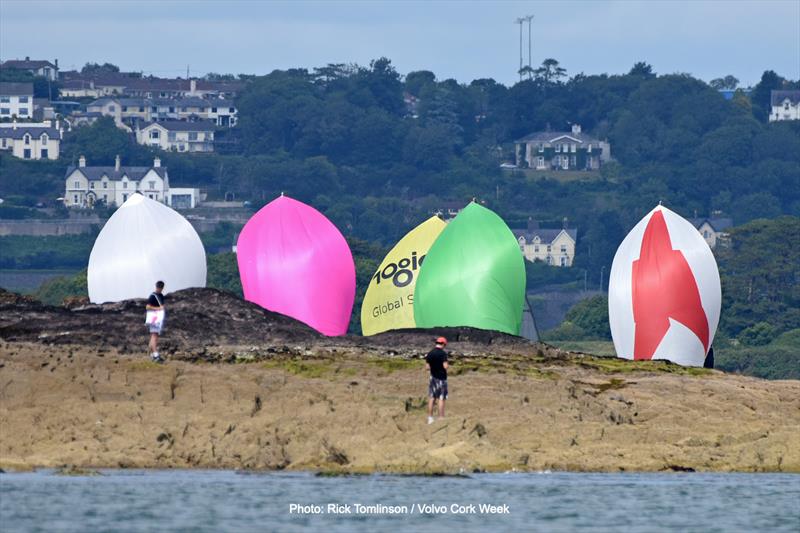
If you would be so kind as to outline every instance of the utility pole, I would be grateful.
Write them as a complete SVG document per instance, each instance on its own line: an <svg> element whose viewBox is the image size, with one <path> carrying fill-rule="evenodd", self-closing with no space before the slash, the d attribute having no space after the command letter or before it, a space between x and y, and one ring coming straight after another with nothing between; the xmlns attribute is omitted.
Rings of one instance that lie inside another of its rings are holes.
<svg viewBox="0 0 800 533"><path fill-rule="evenodd" d="M517 18L515 22L517 25L518 23L520 27L519 40L519 68L518 72L520 77L520 82L522 79L523 55L523 28L524 18Z"/></svg>
<svg viewBox="0 0 800 533"><path fill-rule="evenodd" d="M524 18L528 23L528 59L529 75L529 79L532 75L532 45L531 30L533 15L528 15Z"/></svg>
<svg viewBox="0 0 800 533"><path fill-rule="evenodd" d="M601 268L600 283L600 291L603 292L603 286L604 274L605 266L604 264Z"/></svg>

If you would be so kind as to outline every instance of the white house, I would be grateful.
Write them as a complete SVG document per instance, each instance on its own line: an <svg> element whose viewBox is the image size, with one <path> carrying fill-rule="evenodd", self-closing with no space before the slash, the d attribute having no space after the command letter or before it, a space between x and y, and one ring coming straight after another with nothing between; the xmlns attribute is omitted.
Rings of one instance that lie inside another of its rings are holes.
<svg viewBox="0 0 800 533"><path fill-rule="evenodd" d="M553 132L549 131L533 133L515 141L516 151L516 167L538 170L597 170L603 164L610 160L610 144L606 141L601 141L582 132L580 126L576 124L572 128L570 132Z"/></svg>
<svg viewBox="0 0 800 533"><path fill-rule="evenodd" d="M100 202L110 205L121 205L133 194L138 192L151 199L166 203L168 198L169 180L166 166L162 168L160 159L156 157L151 167L134 167L122 166L120 156L116 157L115 166L87 166L85 156L80 156L78 166L68 166L65 176L65 188L64 203L68 207L90 208Z"/></svg>
<svg viewBox="0 0 800 533"><path fill-rule="evenodd" d="M211 120L216 126L225 127L234 127L238 120L238 111L233 101L221 98L201 98L197 97L179 98L130 98L104 97L96 100L87 105L87 113L99 113L106 116L112 116L119 127L126 128L123 124L134 126L139 122L156 122L180 120Z"/></svg>
<svg viewBox="0 0 800 533"><path fill-rule="evenodd" d="M48 159L53 160L58 159L60 154L60 143L63 137L63 129L59 121L48 121L37 123L19 123L15 122L9 123L0 123L0 150L9 150L13 156L23 159L34 160Z"/></svg>
<svg viewBox="0 0 800 533"><path fill-rule="evenodd" d="M51 81L58 80L58 59L53 63L46 60L32 60L27 56L24 60L15 59L6 61L0 64L0 69L16 69L30 72L35 76L39 76L44 77Z"/></svg>
<svg viewBox="0 0 800 533"><path fill-rule="evenodd" d="M512 229L512 233L516 236L524 257L529 261L541 261L553 266L568 267L572 266L575 255L575 247L577 235L577 229L573 228L555 229L540 229L537 221L529 220L527 229Z"/></svg>
<svg viewBox="0 0 800 533"><path fill-rule="evenodd" d="M714 249L719 244L727 244L729 237L728 229L734 225L732 219L728 218L712 217L714 218L690 218L689 220L703 237L708 244L710 248Z"/></svg>
<svg viewBox="0 0 800 533"><path fill-rule="evenodd" d="M769 118L769 122L788 120L800 120L800 90L773 90L771 93L771 112Z"/></svg>
<svg viewBox="0 0 800 533"><path fill-rule="evenodd" d="M9 119L13 118L26 119L32 118L34 110L33 91L33 83L0 82L0 119Z"/></svg>
<svg viewBox="0 0 800 533"><path fill-rule="evenodd" d="M169 151L186 152L214 152L214 123L204 121L171 121L153 122L136 131L136 137L139 144L158 148Z"/></svg>

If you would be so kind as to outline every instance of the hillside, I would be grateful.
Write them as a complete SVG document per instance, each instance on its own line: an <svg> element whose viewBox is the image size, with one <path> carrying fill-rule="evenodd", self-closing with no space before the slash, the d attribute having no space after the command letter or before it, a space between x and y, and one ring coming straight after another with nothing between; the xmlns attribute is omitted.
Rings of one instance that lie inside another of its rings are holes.
<svg viewBox="0 0 800 533"><path fill-rule="evenodd" d="M800 439L800 382L762 380L657 362L633 362L566 352L505 335L470 329L403 331L371 337L322 338L303 325L212 289L193 289L172 294L164 344L170 360L165 366L147 362L141 302L57 308L0 291L0 467L6 469L38 466L285 469L316 469L342 471L454 472L557 469L603 471L633 470L800 471L800 450L793 444ZM432 337L442 332L451 339L452 361L447 419L425 424L426 371L420 357L429 350Z"/></svg>

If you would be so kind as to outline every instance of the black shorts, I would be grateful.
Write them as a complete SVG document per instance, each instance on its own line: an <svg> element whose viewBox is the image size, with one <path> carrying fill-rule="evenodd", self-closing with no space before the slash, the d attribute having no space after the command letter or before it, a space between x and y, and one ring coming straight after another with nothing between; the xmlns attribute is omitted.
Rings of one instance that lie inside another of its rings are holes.
<svg viewBox="0 0 800 533"><path fill-rule="evenodd" d="M428 393L430 397L437 399L438 398L447 399L448 391L447 379L438 379L432 376L430 377L429 388Z"/></svg>

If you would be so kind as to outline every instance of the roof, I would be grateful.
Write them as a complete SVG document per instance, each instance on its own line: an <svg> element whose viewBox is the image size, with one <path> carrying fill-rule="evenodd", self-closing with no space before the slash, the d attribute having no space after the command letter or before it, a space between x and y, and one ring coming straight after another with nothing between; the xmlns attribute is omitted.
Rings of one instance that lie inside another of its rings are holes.
<svg viewBox="0 0 800 533"><path fill-rule="evenodd" d="M800 90L771 90L771 106L778 106L782 104L788 98L793 105L797 105L800 101Z"/></svg>
<svg viewBox="0 0 800 533"><path fill-rule="evenodd" d="M77 167L71 164L66 171L65 178L68 178L74 171L79 170L88 180L100 180L104 174L111 180L118 181L125 175L132 180L140 180L151 170L155 171L163 179L166 175L166 167L139 167L121 166L118 172L114 166L95 166Z"/></svg>
<svg viewBox="0 0 800 533"><path fill-rule="evenodd" d="M574 133L570 131L546 131L542 132L535 132L513 142L516 143L541 142L553 142L563 137L567 137L574 140L579 143L599 143L599 140L583 132L578 133Z"/></svg>
<svg viewBox="0 0 800 533"><path fill-rule="evenodd" d="M714 230L718 232L723 231L733 226L733 222L731 218L704 218L689 218L688 220L693 224L695 228L699 229L703 224L707 222Z"/></svg>
<svg viewBox="0 0 800 533"><path fill-rule="evenodd" d="M58 68L54 64L46 60L32 60L28 59L22 60L15 59L13 60L8 60L2 63L2 68L11 68L24 70L31 69L39 69L48 66L52 68Z"/></svg>
<svg viewBox="0 0 800 533"><path fill-rule="evenodd" d="M38 137L45 133L51 138L57 139L61 139L60 131L56 128L44 126L18 126L16 129L12 127L6 127L0 128L0 137L5 138L18 139L22 139L26 133L31 135L31 137Z"/></svg>
<svg viewBox="0 0 800 533"><path fill-rule="evenodd" d="M143 130L153 125L157 124L170 131L212 131L216 128L213 122L204 120L198 121L166 121L152 122L142 127Z"/></svg>
<svg viewBox="0 0 800 533"><path fill-rule="evenodd" d="M574 241L577 241L577 228L553 229L532 229L527 228L523 229L513 229L511 230L517 239L524 237L527 242L532 242L537 235L543 244L548 244L554 241L562 231L566 232L569 237Z"/></svg>
<svg viewBox="0 0 800 533"><path fill-rule="evenodd" d="M5 95L33 95L33 83L27 82L0 82L0 94Z"/></svg>

